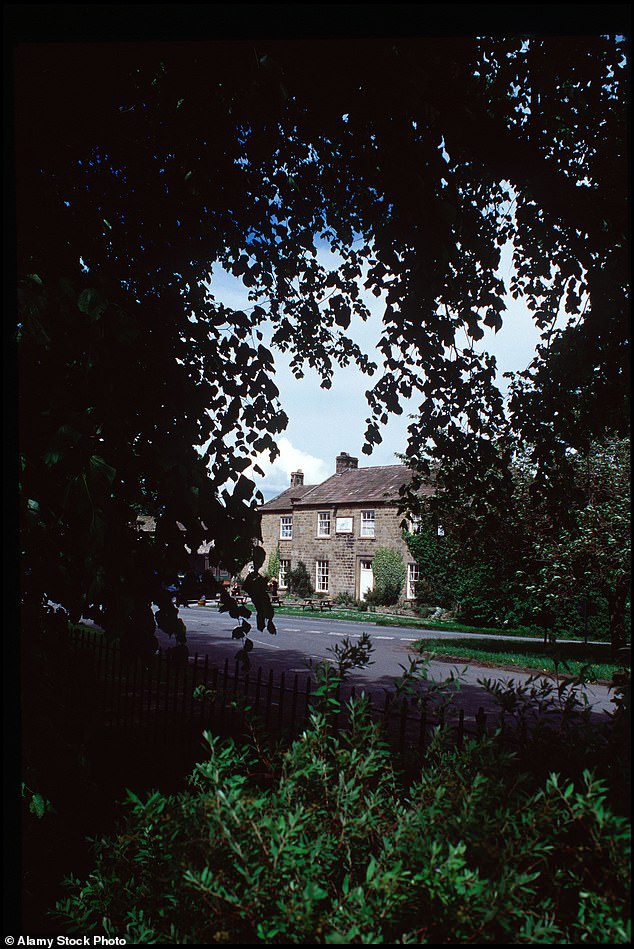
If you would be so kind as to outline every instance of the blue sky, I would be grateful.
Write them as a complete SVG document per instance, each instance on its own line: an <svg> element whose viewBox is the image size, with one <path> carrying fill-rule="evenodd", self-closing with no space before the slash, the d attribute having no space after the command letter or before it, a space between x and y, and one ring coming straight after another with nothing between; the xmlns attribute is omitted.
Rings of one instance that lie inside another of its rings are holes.
<svg viewBox="0 0 634 949"><path fill-rule="evenodd" d="M380 376L380 368L372 378L353 367L335 368L331 389L321 389L317 372L307 368L303 379L297 380L292 374L285 356L275 350L276 378L282 406L289 418L288 428L278 439L281 454L272 465L265 456L258 462L265 472L265 478L255 479L266 500L280 493L290 485L290 472L300 469L304 472L307 485L319 483L335 472L335 457L343 450L359 458L360 466L392 465L400 463L396 455L405 451L410 416L416 409L415 401L403 405L403 415L391 417L381 431L383 440L369 456L361 452L366 426L365 421L369 414L365 393ZM525 306L509 297L503 325L497 335L490 329L478 346L496 356L500 384L503 388L503 372L524 370L533 357L540 336ZM368 292L365 300L373 316L366 322L352 323L349 331L359 345L380 367L381 359L375 347L380 338L382 303ZM237 279L215 270L212 288L215 296L226 304L241 308L248 307L247 291ZM509 279L510 257L506 257L504 278Z"/></svg>

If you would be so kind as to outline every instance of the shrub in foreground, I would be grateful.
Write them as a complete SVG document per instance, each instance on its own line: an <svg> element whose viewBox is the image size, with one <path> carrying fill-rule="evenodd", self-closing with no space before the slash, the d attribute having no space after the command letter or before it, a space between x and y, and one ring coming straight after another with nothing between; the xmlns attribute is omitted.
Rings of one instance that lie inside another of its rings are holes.
<svg viewBox="0 0 634 949"><path fill-rule="evenodd" d="M69 896L56 907L69 933L101 932L136 942L213 943L629 943L629 824L606 807L605 786L586 771L577 787L553 774L536 790L533 777L520 773L516 759L491 739L471 743L461 751L447 749L438 733L416 782L403 787L388 751L361 700L351 704L349 732L334 734L328 714L315 713L308 728L271 766L250 749L206 735L210 755L193 770L187 790L170 797L155 791L143 800L129 792L127 818L118 835L95 841L95 867L86 881L68 880Z"/></svg>

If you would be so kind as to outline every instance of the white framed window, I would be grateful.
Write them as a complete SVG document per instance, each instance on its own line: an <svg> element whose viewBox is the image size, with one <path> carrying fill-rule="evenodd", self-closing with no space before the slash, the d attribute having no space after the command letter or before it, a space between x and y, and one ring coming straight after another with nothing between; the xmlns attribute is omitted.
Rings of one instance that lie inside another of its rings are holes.
<svg viewBox="0 0 634 949"><path fill-rule="evenodd" d="M422 578L420 565L414 563L408 563L407 568L407 588L406 599L415 599L416 595L416 584Z"/></svg>
<svg viewBox="0 0 634 949"><path fill-rule="evenodd" d="M280 539L292 539L292 515L280 516Z"/></svg>
<svg viewBox="0 0 634 949"><path fill-rule="evenodd" d="M331 515L329 511L318 512L317 537L330 537L331 533Z"/></svg>
<svg viewBox="0 0 634 949"><path fill-rule="evenodd" d="M288 588L288 574L290 573L291 565L290 559L280 559L280 565L278 578L279 588L280 590Z"/></svg>
<svg viewBox="0 0 634 949"><path fill-rule="evenodd" d="M328 592L329 586L329 561L316 561L316 582L315 584L316 592Z"/></svg>
<svg viewBox="0 0 634 949"><path fill-rule="evenodd" d="M375 537L375 511L362 511L361 513L360 536L363 537Z"/></svg>
<svg viewBox="0 0 634 949"><path fill-rule="evenodd" d="M422 524L422 519L420 515L410 515L408 527L410 533L415 534L419 532Z"/></svg>

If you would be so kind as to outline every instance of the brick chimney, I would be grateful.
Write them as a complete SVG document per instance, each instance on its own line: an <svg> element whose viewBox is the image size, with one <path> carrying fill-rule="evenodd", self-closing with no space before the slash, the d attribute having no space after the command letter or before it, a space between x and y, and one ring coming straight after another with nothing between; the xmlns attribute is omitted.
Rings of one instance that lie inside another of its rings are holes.
<svg viewBox="0 0 634 949"><path fill-rule="evenodd" d="M351 456L346 452L341 452L336 458L336 473L340 473L348 470L357 469L358 467L358 458Z"/></svg>
<svg viewBox="0 0 634 949"><path fill-rule="evenodd" d="M290 486L293 487L302 486L304 483L304 474L302 470L298 470L291 473L290 478Z"/></svg>

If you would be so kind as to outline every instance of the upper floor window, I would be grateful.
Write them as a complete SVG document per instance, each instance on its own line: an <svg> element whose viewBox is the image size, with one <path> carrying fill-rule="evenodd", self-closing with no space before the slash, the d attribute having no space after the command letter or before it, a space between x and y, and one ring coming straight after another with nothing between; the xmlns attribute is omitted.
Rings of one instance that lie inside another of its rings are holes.
<svg viewBox="0 0 634 949"><path fill-rule="evenodd" d="M331 533L331 513L326 511L327 512L318 512L317 537L329 537Z"/></svg>
<svg viewBox="0 0 634 949"><path fill-rule="evenodd" d="M375 537L375 511L362 511L361 516L360 537Z"/></svg>
<svg viewBox="0 0 634 949"><path fill-rule="evenodd" d="M292 539L292 516L281 516L280 521L280 539Z"/></svg>
<svg viewBox="0 0 634 949"><path fill-rule="evenodd" d="M413 534L417 533L420 531L422 523L422 519L420 515L410 515L408 527L409 527L409 532Z"/></svg>
<svg viewBox="0 0 634 949"><path fill-rule="evenodd" d="M316 564L316 585L315 583L316 592L328 592L329 586L329 565L328 561L317 561Z"/></svg>

